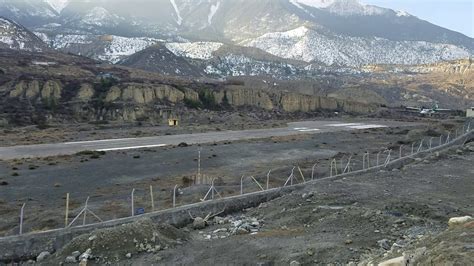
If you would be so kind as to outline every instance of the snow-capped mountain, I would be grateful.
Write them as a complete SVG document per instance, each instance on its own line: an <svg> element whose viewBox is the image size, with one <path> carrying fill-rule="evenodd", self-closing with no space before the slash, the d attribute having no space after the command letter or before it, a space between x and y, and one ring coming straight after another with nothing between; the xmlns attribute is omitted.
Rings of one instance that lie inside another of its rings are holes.
<svg viewBox="0 0 474 266"><path fill-rule="evenodd" d="M12 49L31 51L43 51L48 49L47 47L38 37L22 26L8 19L0 17L0 47L4 47Z"/></svg>
<svg viewBox="0 0 474 266"><path fill-rule="evenodd" d="M468 49L449 44L430 43L422 41L394 41L383 38L373 37L368 38L344 36L337 34L329 34L315 30L303 26L287 32L268 33L249 42L244 44L248 46L259 48L276 56L289 59L301 60L307 62L315 62L327 65L352 66L355 67L368 64L410 64L433 63L438 61L451 60L461 58L468 58L471 54Z"/></svg>
<svg viewBox="0 0 474 266"><path fill-rule="evenodd" d="M163 42L163 40L143 37L141 38L126 37L110 35L88 35L60 34L52 36L39 32L35 32L35 34L51 47L57 50L86 56L94 59L112 63L116 63L136 53L156 44Z"/></svg>
<svg viewBox="0 0 474 266"><path fill-rule="evenodd" d="M357 0L155 0L124 1L114 0L89 1L49 0L0 0L0 14L25 25L51 44L54 48L116 63L131 54L147 48L161 40L166 40L166 48L176 55L191 59L208 60L216 59L214 53L224 44L258 48L283 59L295 59L316 65L356 67L367 64L403 64L430 63L442 60L471 57L474 52L474 39L437 26L404 12L363 4ZM236 55L229 55L230 62L246 61ZM101 36L113 36L113 42L105 42Z"/></svg>
<svg viewBox="0 0 474 266"><path fill-rule="evenodd" d="M69 4L70 0L45 0L59 15L63 9Z"/></svg>

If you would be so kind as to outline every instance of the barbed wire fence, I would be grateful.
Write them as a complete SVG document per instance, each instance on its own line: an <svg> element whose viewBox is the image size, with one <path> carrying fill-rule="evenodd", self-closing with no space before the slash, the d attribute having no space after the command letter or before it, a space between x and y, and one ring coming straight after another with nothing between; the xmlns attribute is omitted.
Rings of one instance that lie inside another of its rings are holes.
<svg viewBox="0 0 474 266"><path fill-rule="evenodd" d="M307 167L301 168L301 164L279 169L271 169L264 175L257 177L253 175L242 175L233 182L224 182L222 178L218 178L202 174L201 170L200 149L199 151L198 170L197 174L190 184L183 186L176 184L171 188L161 188L166 194L160 193L164 200L157 205L157 188L150 185L148 189L140 189L132 188L124 204L129 207L129 215L123 215L107 221L111 221L120 218L132 217L148 213L176 208L199 202L210 201L227 197L259 192L307 183L322 179L344 175L359 171L375 169L385 167L395 160L414 157L422 152L430 151L441 146L445 146L469 134L473 131L470 120L462 126L444 135L422 139L409 144L400 144L399 146L380 149L369 149L357 154L339 154L331 158L319 159L313 162ZM105 222L92 208L97 205L90 204L90 197L88 196L76 215L70 221L70 196L67 192L64 215L64 228L88 225L90 221ZM25 217L28 213L27 204L23 203L20 210L18 235L24 234L24 225ZM145 206L150 206L150 211L146 212ZM275 173L282 176L275 176Z"/></svg>

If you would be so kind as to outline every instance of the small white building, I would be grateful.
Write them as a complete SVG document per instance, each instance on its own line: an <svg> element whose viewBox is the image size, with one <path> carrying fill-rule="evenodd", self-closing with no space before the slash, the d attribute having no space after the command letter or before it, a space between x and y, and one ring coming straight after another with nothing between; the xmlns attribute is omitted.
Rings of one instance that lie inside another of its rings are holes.
<svg viewBox="0 0 474 266"><path fill-rule="evenodd" d="M468 108L466 111L466 117L474 117L474 107L470 107L472 108Z"/></svg>

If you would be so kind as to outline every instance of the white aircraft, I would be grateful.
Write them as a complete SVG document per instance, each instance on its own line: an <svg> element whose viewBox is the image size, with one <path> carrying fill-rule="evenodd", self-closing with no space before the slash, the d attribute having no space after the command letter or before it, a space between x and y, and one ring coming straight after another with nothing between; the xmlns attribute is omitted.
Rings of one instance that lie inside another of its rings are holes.
<svg viewBox="0 0 474 266"><path fill-rule="evenodd" d="M448 109L440 109L438 106L438 104L435 104L432 108L428 108L420 107L422 108L416 107L406 107L407 110L414 111L418 111L420 114L425 115L430 115L438 113L446 112L450 112L454 110Z"/></svg>

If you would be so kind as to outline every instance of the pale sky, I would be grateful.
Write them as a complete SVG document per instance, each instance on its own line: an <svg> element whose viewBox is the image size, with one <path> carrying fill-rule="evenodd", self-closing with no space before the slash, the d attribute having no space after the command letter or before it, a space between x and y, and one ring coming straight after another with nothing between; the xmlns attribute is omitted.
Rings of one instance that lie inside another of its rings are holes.
<svg viewBox="0 0 474 266"><path fill-rule="evenodd" d="M361 2L389 8L397 10L405 11L422 19L443 27L460 32L470 37L474 37L474 0L361 0Z"/></svg>

